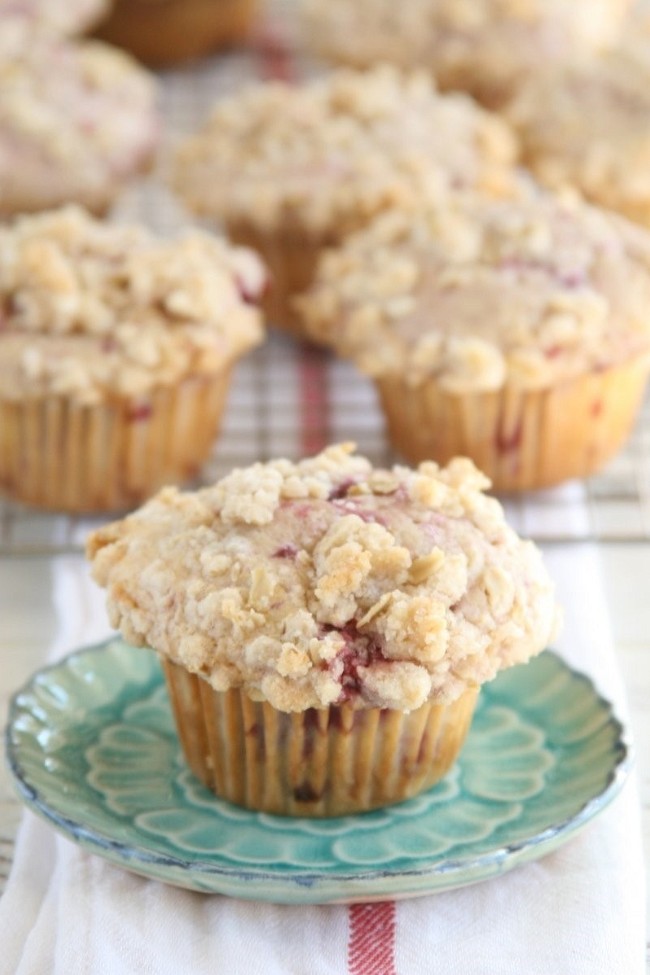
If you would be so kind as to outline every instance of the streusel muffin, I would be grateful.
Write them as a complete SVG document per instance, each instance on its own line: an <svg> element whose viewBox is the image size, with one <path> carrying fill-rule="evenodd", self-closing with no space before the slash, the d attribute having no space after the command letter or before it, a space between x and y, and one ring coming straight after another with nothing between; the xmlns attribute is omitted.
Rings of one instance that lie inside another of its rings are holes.
<svg viewBox="0 0 650 975"><path fill-rule="evenodd" d="M515 181L513 166L516 155L515 140L505 123L483 111L464 96L440 96L426 74L402 75L392 68L384 67L366 73L343 70L296 87L277 82L262 84L222 100L205 127L178 150L172 177L174 186L191 209L204 216L223 220L232 239L258 249L271 270L272 283L267 308L271 321L278 326L299 328L289 299L310 282L321 248L337 243L376 214L396 204L461 187L473 187L495 194L507 192Z"/></svg>
<svg viewBox="0 0 650 975"><path fill-rule="evenodd" d="M127 183L150 166L158 142L159 122L155 102L155 86L151 76L123 53L98 42L69 42L44 34L24 35L23 30L0 32L0 218L20 213L48 209L67 203L77 203L96 213L104 212Z"/></svg>
<svg viewBox="0 0 650 975"><path fill-rule="evenodd" d="M573 185L590 201L620 212L635 221L650 227L650 16L637 15L631 22L623 41L617 48L596 59L571 63L558 70L547 68L532 73L503 112L518 131L522 145L522 160L542 183L553 188Z"/></svg>
<svg viewBox="0 0 650 975"><path fill-rule="evenodd" d="M258 0L161 0L113 0L109 15L99 27L98 37L124 48L145 63L154 66L170 65L187 59L200 57L218 49L242 43L249 37L259 5Z"/></svg>
<svg viewBox="0 0 650 975"><path fill-rule="evenodd" d="M432 71L442 90L466 90L488 107L497 108L514 93L523 78L540 67L568 62L614 44L633 0L456 0L412 0L402 3L386 0L303 0L304 33L309 46L319 54L340 63L363 68L383 60L405 68L426 67Z"/></svg>
<svg viewBox="0 0 650 975"><path fill-rule="evenodd" d="M113 226L96 221L74 207L43 215L20 218L12 228L0 229L0 488L20 500L46 508L73 511L118 510L135 506L164 484L190 479L208 456L217 431L233 362L262 338L260 311L252 305L264 285L264 272L256 255L198 231L173 240L156 239L145 228Z"/></svg>
<svg viewBox="0 0 650 975"><path fill-rule="evenodd" d="M411 462L429 459L445 462L457 454L470 456L501 491L539 488L596 472L622 444L636 416L650 366L650 235L621 218L575 199L540 194L516 201L487 201L469 196L443 208L387 214L323 259L314 287L300 302L309 334L349 358L376 381L393 445Z"/></svg>
<svg viewBox="0 0 650 975"><path fill-rule="evenodd" d="M444 776L463 744L481 683L542 650L553 636L557 613L552 587L537 549L507 527L500 505L481 490L489 483L468 460L455 460L444 470L433 464L380 470L342 444L296 464L284 459L237 470L213 486L186 495L167 488L132 516L92 533L87 544L94 578L107 589L110 620L131 644L152 646L162 659L181 741L190 767L218 795L240 805L281 814L322 816L361 811L409 798Z"/></svg>

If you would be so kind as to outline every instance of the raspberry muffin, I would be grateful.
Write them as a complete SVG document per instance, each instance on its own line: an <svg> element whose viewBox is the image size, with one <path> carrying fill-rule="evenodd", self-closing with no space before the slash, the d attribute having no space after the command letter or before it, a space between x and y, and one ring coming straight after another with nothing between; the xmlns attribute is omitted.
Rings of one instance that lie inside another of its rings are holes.
<svg viewBox="0 0 650 975"><path fill-rule="evenodd" d="M323 258L315 284L300 303L309 335L349 358L376 381L393 447L412 462L430 458L444 463L457 454L469 455L501 491L541 488L595 472L621 446L637 414L650 364L650 235L623 219L577 200L541 194L516 201L486 201L470 196L444 208L387 214Z"/></svg>
<svg viewBox="0 0 650 975"><path fill-rule="evenodd" d="M386 0L303 0L303 31L308 45L319 54L340 63L364 68L382 60L408 69L417 65L431 69L442 90L466 90L488 107L497 108L516 91L520 82L534 68L568 62L615 43L632 0L454 0L415 0L401 4Z"/></svg>
<svg viewBox="0 0 650 975"><path fill-rule="evenodd" d="M257 12L258 0L113 0L109 16L100 25L98 36L129 51L140 60L152 66L170 65L185 60L202 56L218 49L242 43L248 38Z"/></svg>
<svg viewBox="0 0 650 975"><path fill-rule="evenodd" d="M190 767L219 796L246 807L287 815L327 816L362 811L406 799L429 787L446 773L463 745L481 683L542 650L553 636L557 613L551 584L534 545L521 541L506 524L500 504L481 492L488 482L468 460L455 460L444 470L433 464L380 470L342 444L297 464L281 460L234 471L219 483L192 494L165 489L134 515L92 533L87 544L94 577L107 591L110 620L131 644L152 646L162 659L180 737Z"/></svg>
<svg viewBox="0 0 650 975"><path fill-rule="evenodd" d="M20 218L12 228L0 229L0 488L19 500L45 508L78 512L126 509L140 502L164 484L192 478L207 458L216 435L234 361L261 340L260 312L252 305L264 284L264 272L256 256L198 231L174 240L158 240L142 228L113 226L93 220L78 209L70 208L44 215Z"/></svg>
<svg viewBox="0 0 650 975"><path fill-rule="evenodd" d="M106 211L126 184L149 167L158 141L159 127L153 79L128 56L99 42L68 42L42 34L26 37L20 32L2 30L0 42L0 218L54 207L73 201L98 214Z"/></svg>
<svg viewBox="0 0 650 975"><path fill-rule="evenodd" d="M635 221L650 227L650 16L636 15L620 46L597 59L568 64L560 70L543 69L530 75L504 113L520 134L523 161L540 181L551 188L572 185L591 201L620 212Z"/></svg>
<svg viewBox="0 0 650 975"><path fill-rule="evenodd" d="M321 248L339 242L351 231L364 225L371 217L397 204L465 186L496 194L508 192L514 183L515 142L505 122L483 111L464 96L440 96L425 74L400 75L395 69L384 67L365 73L341 70L326 77L297 86L275 82L258 85L221 101L206 126L177 151L171 181L187 205L198 214L223 221L232 239L258 249L270 269L272 281L267 310L273 324L300 330L289 299L310 282Z"/></svg>

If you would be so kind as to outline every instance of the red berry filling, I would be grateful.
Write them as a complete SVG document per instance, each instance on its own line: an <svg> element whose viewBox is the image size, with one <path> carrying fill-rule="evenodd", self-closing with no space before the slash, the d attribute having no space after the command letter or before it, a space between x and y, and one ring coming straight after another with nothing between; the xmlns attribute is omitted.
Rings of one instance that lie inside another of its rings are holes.
<svg viewBox="0 0 650 975"><path fill-rule="evenodd" d="M324 626L324 632L337 632L343 637L345 644L328 666L341 685L341 695L336 703L341 704L361 693L363 684L362 678L359 674L359 668L365 668L379 662L389 662L383 653L382 647L375 636L362 634L358 631L355 620L351 620L341 628L329 625Z"/></svg>
<svg viewBox="0 0 650 975"><path fill-rule="evenodd" d="M274 558L294 559L298 553L297 547L292 544L287 544L277 549L273 554Z"/></svg>

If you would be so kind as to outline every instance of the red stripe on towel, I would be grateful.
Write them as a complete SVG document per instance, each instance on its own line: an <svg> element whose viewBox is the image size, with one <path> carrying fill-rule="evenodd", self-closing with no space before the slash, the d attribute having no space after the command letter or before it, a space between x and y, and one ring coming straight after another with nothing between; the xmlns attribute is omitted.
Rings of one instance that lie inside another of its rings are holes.
<svg viewBox="0 0 650 975"><path fill-rule="evenodd" d="M326 447L330 440L329 422L330 412L328 373L325 355L319 350L305 345L298 350L299 407L300 411L300 447L302 455L309 455L317 453Z"/></svg>
<svg viewBox="0 0 650 975"><path fill-rule="evenodd" d="M350 937L348 947L348 968L350 975L397 975L395 965L396 908L393 902L352 905L349 909Z"/></svg>
<svg viewBox="0 0 650 975"><path fill-rule="evenodd" d="M290 45L280 28L267 20L261 24L253 40L253 45L258 63L258 72L261 78L266 81L271 80L290 82L296 81L296 68Z"/></svg>

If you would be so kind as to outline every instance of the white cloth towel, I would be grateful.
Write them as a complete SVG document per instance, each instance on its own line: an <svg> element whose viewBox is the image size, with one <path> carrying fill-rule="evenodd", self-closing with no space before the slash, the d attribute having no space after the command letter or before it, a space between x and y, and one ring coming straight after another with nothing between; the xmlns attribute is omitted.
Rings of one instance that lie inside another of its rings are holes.
<svg viewBox="0 0 650 975"><path fill-rule="evenodd" d="M611 806L581 833L552 854L496 879L458 890L391 904L356 907L282 907L195 894L131 875L79 849L28 812L21 826L12 874L0 907L0 971L9 975L119 975L123 973L261 975L430 975L434 972L449 975L642 975L644 969L645 890L639 808L635 782L631 780ZM619 714L626 715L623 689L613 651L597 552L578 546L547 551L547 560L567 616L558 649L573 666L590 674L602 693L615 701ZM81 558L55 559L53 584L61 628L48 656L50 660L108 634L102 594L91 583Z"/></svg>

